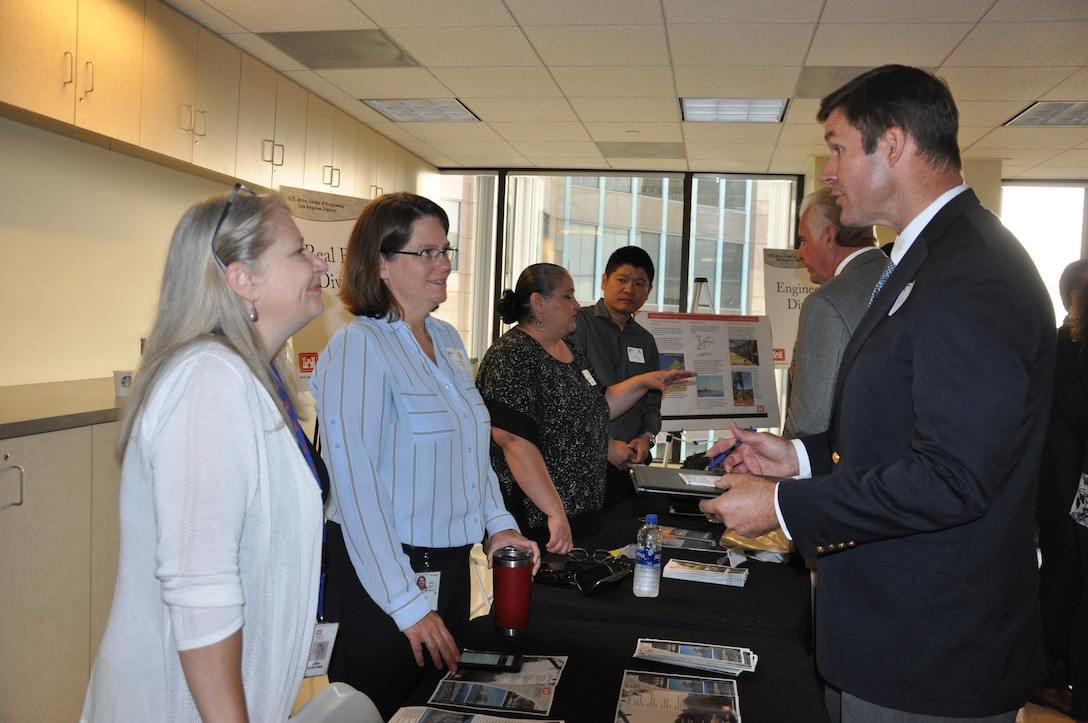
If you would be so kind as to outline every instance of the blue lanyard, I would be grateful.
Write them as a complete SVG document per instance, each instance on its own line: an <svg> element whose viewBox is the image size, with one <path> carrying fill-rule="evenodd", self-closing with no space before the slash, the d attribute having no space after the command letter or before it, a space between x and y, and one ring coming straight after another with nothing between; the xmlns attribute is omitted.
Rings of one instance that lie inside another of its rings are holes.
<svg viewBox="0 0 1088 723"><path fill-rule="evenodd" d="M277 392L288 414L295 432L296 441L320 489L321 480L311 454L307 439L302 429L279 372L275 366L271 365ZM320 573L317 615L319 621L323 620L324 592L326 574L323 568ZM325 527L323 518L322 531L322 541L323 547L325 542Z"/></svg>

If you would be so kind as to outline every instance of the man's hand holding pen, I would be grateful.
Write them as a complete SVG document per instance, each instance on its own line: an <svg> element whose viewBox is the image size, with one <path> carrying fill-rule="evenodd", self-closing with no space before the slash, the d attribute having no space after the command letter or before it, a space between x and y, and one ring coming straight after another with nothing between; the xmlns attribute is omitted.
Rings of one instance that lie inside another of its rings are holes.
<svg viewBox="0 0 1088 723"><path fill-rule="evenodd" d="M708 457L727 453L722 462L727 473L716 481L715 486L724 492L716 498L699 501L700 511L717 518L743 536L753 537L779 527L774 507L774 495L775 483L759 476L784 477L796 475L798 463L793 443L772 434L743 430L731 423L732 438L727 438L708 450Z"/></svg>

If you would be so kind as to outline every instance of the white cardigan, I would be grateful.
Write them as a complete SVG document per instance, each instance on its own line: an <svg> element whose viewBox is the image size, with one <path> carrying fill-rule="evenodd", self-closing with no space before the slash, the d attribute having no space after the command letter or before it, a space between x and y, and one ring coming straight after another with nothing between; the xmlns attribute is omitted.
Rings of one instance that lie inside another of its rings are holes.
<svg viewBox="0 0 1088 723"><path fill-rule="evenodd" d="M126 449L121 481L121 544L118 577L108 624L91 677L81 721L165 721L200 720L180 666L178 651L201 647L223 640L242 628L242 677L251 721L283 721L288 718L303 676L315 619L320 565L322 509L319 486L270 395L236 354L217 342L205 341L186 348L174 358L146 400Z"/></svg>

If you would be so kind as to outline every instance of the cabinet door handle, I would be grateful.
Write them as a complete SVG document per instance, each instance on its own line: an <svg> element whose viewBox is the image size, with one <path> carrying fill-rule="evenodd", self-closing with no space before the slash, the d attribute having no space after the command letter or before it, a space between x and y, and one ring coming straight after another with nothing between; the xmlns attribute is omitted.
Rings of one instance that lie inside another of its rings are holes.
<svg viewBox="0 0 1088 723"><path fill-rule="evenodd" d="M273 144L273 158L272 162L273 166L280 166L284 165L285 148L283 144ZM277 148L279 151L279 160L278 162L274 159L276 158L275 151Z"/></svg>
<svg viewBox="0 0 1088 723"><path fill-rule="evenodd" d="M74 72L74 53L65 50L64 55L68 62L68 80L64 81L63 85L67 85L75 81Z"/></svg>
<svg viewBox="0 0 1088 723"><path fill-rule="evenodd" d="M199 115L202 120L202 129L199 133L195 129L195 118L194 121L194 135L200 137L206 137L207 133L207 111L198 109L194 112Z"/></svg>
<svg viewBox="0 0 1088 723"><path fill-rule="evenodd" d="M274 149L275 145L273 140L269 139L262 139L261 160L264 162L272 162L274 159ZM267 156L266 155L266 149L268 149Z"/></svg>
<svg viewBox="0 0 1088 723"><path fill-rule="evenodd" d="M25 499L25 469L20 465L12 465L4 470L16 468L19 472L19 497L17 502L9 503L9 506L23 506Z"/></svg>
<svg viewBox="0 0 1088 723"><path fill-rule="evenodd" d="M334 168L334 181L331 185L337 188L340 186L340 168Z"/></svg>
<svg viewBox="0 0 1088 723"><path fill-rule="evenodd" d="M95 91L96 69L96 65L94 61L87 61L85 64L85 68L89 69L89 84L82 97L81 102L91 93Z"/></svg>
<svg viewBox="0 0 1088 723"><path fill-rule="evenodd" d="M322 168L322 184L332 186L333 184L333 166L329 165L324 165Z"/></svg>
<svg viewBox="0 0 1088 723"><path fill-rule="evenodd" d="M183 119L179 124L181 129L188 132L194 131L195 123L195 107L188 104L180 104L180 108L188 110L188 125L185 124Z"/></svg>

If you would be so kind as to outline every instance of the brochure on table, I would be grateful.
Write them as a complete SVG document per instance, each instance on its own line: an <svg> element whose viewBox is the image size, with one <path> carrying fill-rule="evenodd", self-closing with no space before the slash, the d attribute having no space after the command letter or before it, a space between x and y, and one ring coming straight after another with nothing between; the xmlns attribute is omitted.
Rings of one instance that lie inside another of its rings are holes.
<svg viewBox="0 0 1088 723"><path fill-rule="evenodd" d="M743 647L640 638L637 642L634 657L668 664L733 675L754 671L758 661L758 656L748 648Z"/></svg>
<svg viewBox="0 0 1088 723"><path fill-rule="evenodd" d="M419 706L403 708L397 711L388 723L530 723L565 723L561 720L551 719L546 720L537 718L513 718L470 713L457 713L446 710Z"/></svg>
<svg viewBox="0 0 1088 723"><path fill-rule="evenodd" d="M697 372L697 377L669 387L662 396L662 430L667 431L726 428L729 422L760 428L779 427L779 414L769 320L765 317L650 312L640 321L653 335L659 348L662 369L679 368Z"/></svg>
<svg viewBox="0 0 1088 723"><path fill-rule="evenodd" d="M715 720L724 723L742 723L735 680L704 678L639 671L625 670L614 723L674 723L679 720Z"/></svg>
<svg viewBox="0 0 1088 723"><path fill-rule="evenodd" d="M554 699L555 690L567 661L566 656L537 656L525 655L519 672L502 672L464 668L445 674L427 703L465 707L482 710L527 713L541 715L549 715Z"/></svg>

